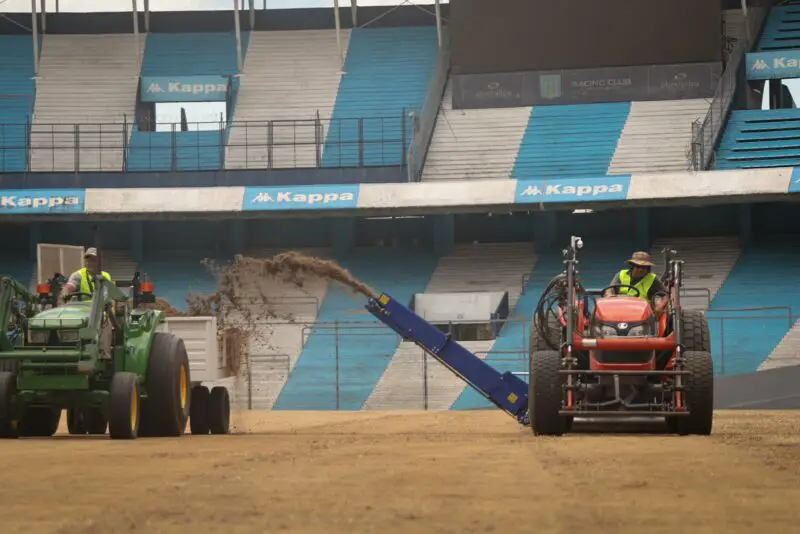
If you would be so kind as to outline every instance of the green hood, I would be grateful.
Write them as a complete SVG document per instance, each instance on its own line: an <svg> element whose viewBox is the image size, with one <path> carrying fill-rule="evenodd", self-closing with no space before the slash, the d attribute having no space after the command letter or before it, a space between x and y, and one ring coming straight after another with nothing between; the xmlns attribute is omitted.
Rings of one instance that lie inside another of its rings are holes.
<svg viewBox="0 0 800 534"><path fill-rule="evenodd" d="M33 329L76 329L84 327L88 324L88 319L91 308L91 303L86 303L76 302L41 312L33 318L29 320L29 327Z"/></svg>

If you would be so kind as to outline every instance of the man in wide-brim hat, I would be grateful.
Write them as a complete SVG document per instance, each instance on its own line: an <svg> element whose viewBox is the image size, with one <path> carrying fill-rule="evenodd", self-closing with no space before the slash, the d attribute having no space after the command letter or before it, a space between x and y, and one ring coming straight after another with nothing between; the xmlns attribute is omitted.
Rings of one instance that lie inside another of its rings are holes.
<svg viewBox="0 0 800 534"><path fill-rule="evenodd" d="M651 272L655 264L648 253L643 251L633 252L632 257L626 261L631 267L620 271L614 276L610 286L621 286L606 291L606 297L610 294L628 295L641 298L654 303L657 314L661 313L665 308L667 301L664 297L668 294L667 290L656 274Z"/></svg>

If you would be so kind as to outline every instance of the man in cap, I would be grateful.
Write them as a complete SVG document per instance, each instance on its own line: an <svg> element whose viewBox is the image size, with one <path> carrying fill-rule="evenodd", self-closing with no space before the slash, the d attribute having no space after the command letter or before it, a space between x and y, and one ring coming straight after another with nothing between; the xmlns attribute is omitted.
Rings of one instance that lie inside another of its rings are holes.
<svg viewBox="0 0 800 534"><path fill-rule="evenodd" d="M630 287L619 287L607 290L606 295L616 294L636 296L654 303L655 310L659 315L663 312L667 303L666 297L668 292L658 276L651 272L654 264L647 252L638 251L626 262L630 265L630 269L623 269L615 275L610 285L621 285Z"/></svg>
<svg viewBox="0 0 800 534"><path fill-rule="evenodd" d="M99 265L97 249L93 247L87 249L84 255L84 267L72 273L67 282L62 289L60 297L62 301L66 301L68 296L73 293L77 292L93 294L95 288L94 275L98 274L98 269ZM110 282L112 282L110 275L104 270L101 275Z"/></svg>

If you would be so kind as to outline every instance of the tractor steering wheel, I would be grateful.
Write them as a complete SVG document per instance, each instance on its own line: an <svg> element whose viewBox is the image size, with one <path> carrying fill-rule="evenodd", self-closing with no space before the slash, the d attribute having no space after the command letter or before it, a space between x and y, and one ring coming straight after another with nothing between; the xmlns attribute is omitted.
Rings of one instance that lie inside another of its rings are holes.
<svg viewBox="0 0 800 534"><path fill-rule="evenodd" d="M623 284L614 284L616 285L611 285L604 288L601 292L601 294L603 294L610 289L625 288L631 289L635 291L636 292L635 297L639 297L640 295L640 290L634 286ZM627 295L625 296L629 296L631 295Z"/></svg>
<svg viewBox="0 0 800 534"><path fill-rule="evenodd" d="M89 293L83 292L72 292L74 293L67 294L64 298L65 302L70 300L74 297L88 297L90 300L93 296L93 295Z"/></svg>

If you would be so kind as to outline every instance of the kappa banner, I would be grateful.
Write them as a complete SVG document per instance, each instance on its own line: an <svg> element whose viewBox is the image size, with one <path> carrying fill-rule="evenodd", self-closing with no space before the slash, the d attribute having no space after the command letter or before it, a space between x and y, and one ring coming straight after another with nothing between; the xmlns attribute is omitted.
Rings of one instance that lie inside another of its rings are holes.
<svg viewBox="0 0 800 534"><path fill-rule="evenodd" d="M631 178L628 174L619 176L591 178L569 178L562 180L517 180L515 203L560 203L626 200Z"/></svg>
<svg viewBox="0 0 800 534"><path fill-rule="evenodd" d="M800 50L795 49L791 50L786 50L746 53L747 80L753 80L780 79L789 78L800 78Z"/></svg>
<svg viewBox="0 0 800 534"><path fill-rule="evenodd" d="M280 187L247 187L244 194L243 211L288 210L316 210L353 209L358 207L359 185L319 185L318 186Z"/></svg>
<svg viewBox="0 0 800 534"><path fill-rule="evenodd" d="M182 76L178 77L141 77L141 101L146 102L201 102L226 101L229 79L224 76Z"/></svg>
<svg viewBox="0 0 800 534"><path fill-rule="evenodd" d="M58 189L56 190L0 190L0 215L34 214L85 213L85 189Z"/></svg>

